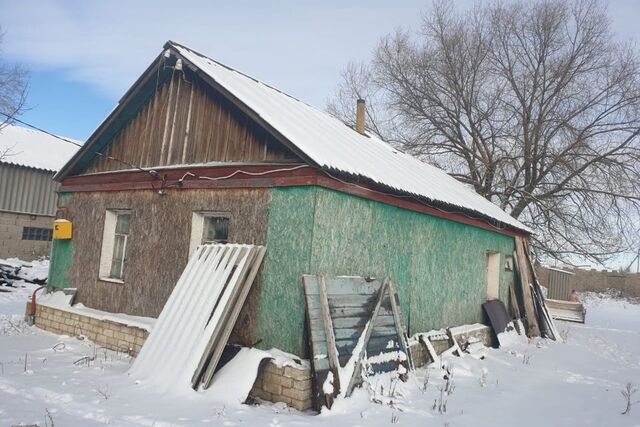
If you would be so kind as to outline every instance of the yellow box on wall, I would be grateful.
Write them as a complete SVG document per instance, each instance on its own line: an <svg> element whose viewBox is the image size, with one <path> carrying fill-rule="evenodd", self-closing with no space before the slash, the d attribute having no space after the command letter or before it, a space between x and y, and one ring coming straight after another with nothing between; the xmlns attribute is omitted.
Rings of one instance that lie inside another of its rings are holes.
<svg viewBox="0 0 640 427"><path fill-rule="evenodd" d="M58 219L54 221L53 239L62 240L67 240L72 238L72 224L70 221L62 219Z"/></svg>

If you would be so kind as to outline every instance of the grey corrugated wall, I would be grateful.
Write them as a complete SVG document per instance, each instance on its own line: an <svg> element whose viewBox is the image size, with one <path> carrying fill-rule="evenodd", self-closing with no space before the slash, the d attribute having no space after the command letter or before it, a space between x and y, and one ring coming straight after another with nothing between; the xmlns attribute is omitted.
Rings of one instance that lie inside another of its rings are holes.
<svg viewBox="0 0 640 427"><path fill-rule="evenodd" d="M59 184L51 179L55 173L46 171L4 163L0 163L0 210L5 211L26 213L44 215L54 215L56 204L56 191Z"/></svg>

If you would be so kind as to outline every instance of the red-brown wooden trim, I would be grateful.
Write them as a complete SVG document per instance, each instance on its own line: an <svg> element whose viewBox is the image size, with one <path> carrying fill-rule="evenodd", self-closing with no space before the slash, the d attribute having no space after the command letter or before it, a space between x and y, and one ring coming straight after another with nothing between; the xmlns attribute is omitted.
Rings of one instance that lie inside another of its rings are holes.
<svg viewBox="0 0 640 427"><path fill-rule="evenodd" d="M287 171L273 171L280 169L287 169L297 166L293 165L255 165L165 169L158 171L158 175L165 178L164 189L171 191L182 189L245 188L262 188L296 186L319 186L409 210L495 232L513 237L518 236L529 236L526 232L504 227L500 228L482 219L470 217L463 213L456 213L438 209L404 197L384 194L365 184L353 184L332 179L316 168L308 167ZM59 192L89 192L139 190L159 190L163 188L162 179L154 179L150 174L140 171L128 171L67 177L62 180ZM188 171L202 177L224 177L240 169L254 173L274 172L258 176L238 174L231 178L216 181L186 177L180 185L179 180Z"/></svg>

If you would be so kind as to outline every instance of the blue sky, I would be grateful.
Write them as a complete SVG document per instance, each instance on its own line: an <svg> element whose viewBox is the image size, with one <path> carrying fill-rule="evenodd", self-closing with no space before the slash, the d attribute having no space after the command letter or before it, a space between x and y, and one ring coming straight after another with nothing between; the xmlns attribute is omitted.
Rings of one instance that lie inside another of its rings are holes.
<svg viewBox="0 0 640 427"><path fill-rule="evenodd" d="M422 11L429 7L430 2L409 0L398 2L376 0L362 1L334 1L222 2L201 0L177 2L164 0L150 1L101 0L88 2L80 0L58 1L49 0L23 1L0 0L0 25L5 33L2 49L6 60L23 64L32 70L31 87L28 102L31 108L21 119L58 134L81 140L89 136L116 104L120 97L160 51L165 41L171 39L190 46L319 107L323 107L339 80L341 71L349 60L366 60L380 37L399 26L416 28ZM636 22L640 17L640 0L614 0L608 5L615 29L620 38L637 38ZM472 0L459 0L455 3L463 9L473 4Z"/></svg>

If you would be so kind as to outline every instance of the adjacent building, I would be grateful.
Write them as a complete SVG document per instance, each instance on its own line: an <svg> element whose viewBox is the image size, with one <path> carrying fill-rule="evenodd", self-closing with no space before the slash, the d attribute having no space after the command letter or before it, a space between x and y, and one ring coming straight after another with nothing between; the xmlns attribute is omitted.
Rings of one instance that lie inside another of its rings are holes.
<svg viewBox="0 0 640 427"><path fill-rule="evenodd" d="M53 221L56 210L56 191L59 185L51 179L54 175L75 152L78 148L54 137L38 131L22 127L10 125L0 128L0 258L17 257L27 261L50 255Z"/></svg>

